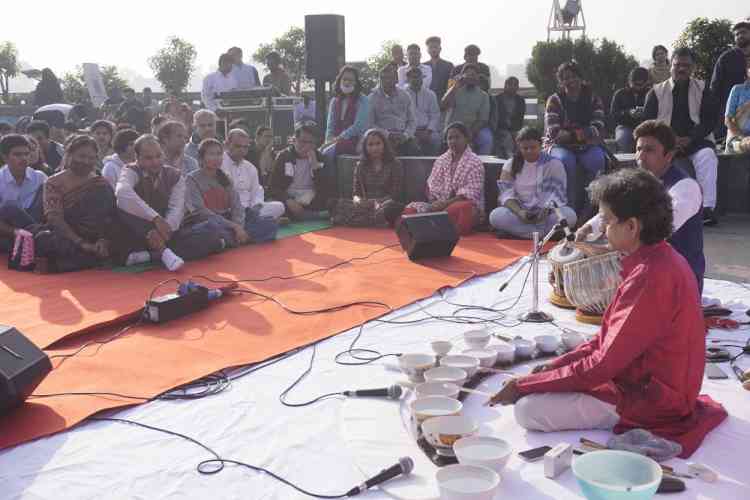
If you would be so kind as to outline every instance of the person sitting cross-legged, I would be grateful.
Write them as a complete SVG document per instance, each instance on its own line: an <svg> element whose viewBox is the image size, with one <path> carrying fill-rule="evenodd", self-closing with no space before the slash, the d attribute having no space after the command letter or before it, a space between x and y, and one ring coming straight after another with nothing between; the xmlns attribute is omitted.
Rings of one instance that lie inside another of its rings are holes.
<svg viewBox="0 0 750 500"><path fill-rule="evenodd" d="M158 139L154 135L147 134L140 137L134 144L136 162L125 167L122 171L115 189L120 218L134 235L136 251L131 252L126 259L126 265L133 265L160 259L167 269L174 271L183 266L185 259L198 259L221 250L226 244L212 225L195 217L185 218L185 178L178 169L164 164L164 156Z"/></svg>
<svg viewBox="0 0 750 500"><path fill-rule="evenodd" d="M490 224L500 235L531 239L534 232L539 232L543 238L559 220L558 213L562 214L570 228L574 228L577 221L576 212L567 206L565 168L559 160L542 151L542 135L536 128L524 127L517 136L518 150L512 159L505 163L499 176L498 185L499 192L498 207L491 212L489 218Z"/></svg>
<svg viewBox="0 0 750 500"><path fill-rule="evenodd" d="M105 158L102 170L102 175L109 183L114 191L120 174L125 165L135 161L134 143L140 135L135 129L120 129L115 135L113 141L113 146L114 154Z"/></svg>
<svg viewBox="0 0 750 500"><path fill-rule="evenodd" d="M672 231L672 202L663 184L651 173L643 169L621 169L613 174L596 179L591 186L593 200L597 202L607 228L606 233L611 248L624 254L622 261L622 281L604 315L599 333L591 340L562 356L533 368L531 374L512 379L490 400L490 404L514 405L517 424L528 430L545 432L600 429L619 433L632 429L643 429L682 445L682 458L692 455L709 432L727 417L726 409L707 396L699 396L705 368L706 330L695 276L684 258L665 241Z"/></svg>
<svg viewBox="0 0 750 500"><path fill-rule="evenodd" d="M180 170L183 175L187 175L199 168L198 163L194 158L184 153L188 140L188 133L184 124L178 121L170 120L160 126L157 133L157 136L161 144L165 157L165 163Z"/></svg>
<svg viewBox="0 0 750 500"><path fill-rule="evenodd" d="M726 147L726 152L739 154L750 153L750 65L748 65L747 72L747 79L745 83L736 85L731 89L727 103L725 121L728 131Z"/></svg>
<svg viewBox="0 0 750 500"><path fill-rule="evenodd" d="M404 211L403 215L446 211L454 224L459 235L468 235L479 224L484 213L484 168L481 160L469 147L470 134L468 128L460 122L449 124L446 130L446 140L449 150L436 160L427 182L428 202L411 202Z"/></svg>

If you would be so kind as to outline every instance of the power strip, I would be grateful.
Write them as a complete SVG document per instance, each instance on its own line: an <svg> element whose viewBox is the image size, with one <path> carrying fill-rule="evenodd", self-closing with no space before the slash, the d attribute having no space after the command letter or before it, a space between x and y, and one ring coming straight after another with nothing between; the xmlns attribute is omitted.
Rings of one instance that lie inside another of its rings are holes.
<svg viewBox="0 0 750 500"><path fill-rule="evenodd" d="M194 313L207 307L209 303L209 289L202 286L195 286L187 293L182 295L174 293L154 298L146 302L144 313L144 317L149 321L155 323L163 323Z"/></svg>

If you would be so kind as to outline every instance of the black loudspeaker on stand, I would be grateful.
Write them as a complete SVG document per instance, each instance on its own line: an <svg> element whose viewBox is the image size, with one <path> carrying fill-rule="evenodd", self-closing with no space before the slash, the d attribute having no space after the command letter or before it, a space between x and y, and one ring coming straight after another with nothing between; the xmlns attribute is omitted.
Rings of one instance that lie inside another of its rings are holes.
<svg viewBox="0 0 750 500"><path fill-rule="evenodd" d="M16 329L8 326L0 325L0 416L12 409L22 404L51 370L52 366L49 357Z"/></svg>
<svg viewBox="0 0 750 500"><path fill-rule="evenodd" d="M397 229L397 234L402 247L412 261L423 258L450 256L459 239L457 231L447 212L438 212L425 214L403 215Z"/></svg>

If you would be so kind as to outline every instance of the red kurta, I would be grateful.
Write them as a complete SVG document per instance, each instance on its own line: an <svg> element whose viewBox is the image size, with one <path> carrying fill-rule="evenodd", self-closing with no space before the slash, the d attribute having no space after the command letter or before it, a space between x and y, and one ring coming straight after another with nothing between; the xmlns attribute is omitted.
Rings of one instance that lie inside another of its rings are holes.
<svg viewBox="0 0 750 500"><path fill-rule="evenodd" d="M614 431L618 433L634 428L644 428L655 434L680 443L683 447L682 458L692 454L708 433L728 416L723 407L706 396L699 396L705 365L705 326L697 292L696 279L685 259L665 241L657 244L643 247L623 259L623 280L604 316L600 333L591 341L552 362L553 370L520 378L518 385L521 395L549 392L585 392L616 405L620 420Z"/></svg>

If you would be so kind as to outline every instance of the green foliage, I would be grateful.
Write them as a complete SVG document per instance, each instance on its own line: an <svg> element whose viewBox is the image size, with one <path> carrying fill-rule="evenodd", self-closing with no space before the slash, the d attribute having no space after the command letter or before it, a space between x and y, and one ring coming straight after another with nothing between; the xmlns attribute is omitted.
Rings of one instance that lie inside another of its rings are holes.
<svg viewBox="0 0 750 500"><path fill-rule="evenodd" d="M66 73L62 78L60 82L63 90L63 94L66 102L73 103L90 103L90 97L86 85L82 66L76 66L75 71ZM101 67L102 78L106 92L110 96L116 88L121 91L128 86L127 81L119 75L117 67L113 65L109 65Z"/></svg>
<svg viewBox="0 0 750 500"><path fill-rule="evenodd" d="M367 59L365 63L359 63L354 65L360 70L360 78L365 94L370 93L377 85L379 81L379 73L381 69L391 61L391 50L393 46L400 43L395 40L388 40L383 42L379 51Z"/></svg>
<svg viewBox="0 0 750 500"><path fill-rule="evenodd" d="M267 43L259 45L252 57L258 63L265 64L266 57L270 52L275 51L280 54L282 61L282 65L286 70L292 81L294 94L300 95L302 89L310 86L311 82L305 78L305 32L303 28L292 26L289 30L279 37L275 38L272 43Z"/></svg>
<svg viewBox="0 0 750 500"><path fill-rule="evenodd" d="M710 20L704 16L693 20L688 24L674 44L674 48L689 47L695 53L696 59L695 77L704 80L709 80L712 75L714 64L721 54L734 44L734 38L731 30L732 22L726 19L718 19Z"/></svg>
<svg viewBox="0 0 750 500"><path fill-rule="evenodd" d="M148 63L153 72L155 77L161 84L165 92L171 95L177 96L184 92L195 69L195 61L197 54L195 47L191 43L174 36L167 38L167 45L158 51L155 55L148 59Z"/></svg>
<svg viewBox="0 0 750 500"><path fill-rule="evenodd" d="M18 52L13 42L7 41L0 43L0 92L2 93L3 101L8 102L9 96L9 80L17 75L20 69L18 62Z"/></svg>
<svg viewBox="0 0 750 500"><path fill-rule="evenodd" d="M639 64L632 55L625 53L622 47L615 42L605 38L600 41L582 37L573 41L563 39L547 42L537 42L532 51L532 56L527 65L527 77L537 90L541 99L545 99L558 90L556 72L560 64L572 60L577 62L583 73L585 80L591 84L594 91L604 102L606 107L616 89L626 86L628 73Z"/></svg>

